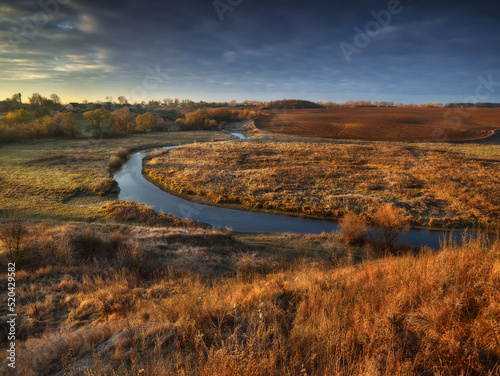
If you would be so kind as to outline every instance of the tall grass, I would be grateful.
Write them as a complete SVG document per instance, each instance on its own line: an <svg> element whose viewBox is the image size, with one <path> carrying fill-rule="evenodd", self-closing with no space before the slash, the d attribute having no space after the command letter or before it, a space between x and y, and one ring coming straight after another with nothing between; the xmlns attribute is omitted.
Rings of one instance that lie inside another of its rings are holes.
<svg viewBox="0 0 500 376"><path fill-rule="evenodd" d="M145 248L145 260L155 255L156 270L141 274L129 266L101 268L82 253L74 253L75 260L65 266L40 265L28 273L20 271L18 278L23 310L17 374L30 375L69 374L102 375L383 375L459 374L480 375L497 374L500 370L500 242L483 237L466 239L461 245L446 241L438 253L422 251L417 255L392 256L337 268L327 261L302 257L278 267L265 258L277 251L272 249L261 250L236 243L226 246L219 240L212 244L209 231L188 246L177 238L163 235L167 229L129 228L126 232L133 238L152 230L154 242ZM210 275L193 272L202 269L209 255L215 256L234 271ZM190 271L174 260L189 254ZM169 252L170 257L163 261L158 252ZM113 242L104 234L98 234L105 241Z"/></svg>

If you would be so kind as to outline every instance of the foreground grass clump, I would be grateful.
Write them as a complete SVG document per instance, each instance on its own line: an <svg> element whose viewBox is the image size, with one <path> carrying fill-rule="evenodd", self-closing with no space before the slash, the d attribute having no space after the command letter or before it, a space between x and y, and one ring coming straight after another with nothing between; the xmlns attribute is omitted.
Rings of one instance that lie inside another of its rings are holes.
<svg viewBox="0 0 500 376"><path fill-rule="evenodd" d="M453 146L421 144L311 141L305 142L244 142L189 145L178 149L153 153L145 165L145 173L159 185L178 193L202 196L208 202L222 204L239 204L251 209L262 210L275 210L317 217L340 218L349 213L360 214L373 222L377 222L377 211L387 203L391 203L403 210L414 225L433 227L470 227L499 228L500 196L500 162L496 146L479 145L459 148L456 152ZM475 156L491 149L491 158L484 158Z"/></svg>
<svg viewBox="0 0 500 376"><path fill-rule="evenodd" d="M29 260L17 271L20 323L18 338L17 375L79 374L84 375L304 375L415 375L426 374L455 375L459 374L482 375L495 374L500 371L500 241L470 240L460 245L445 243L441 252L382 258L334 268L329 258L299 255L270 248L246 245L219 231L203 229L133 227L126 225L90 225L45 222L31 226L30 250L44 256ZM2 350L2 367L6 367L5 354ZM6 278L2 275L0 283L5 289Z"/></svg>

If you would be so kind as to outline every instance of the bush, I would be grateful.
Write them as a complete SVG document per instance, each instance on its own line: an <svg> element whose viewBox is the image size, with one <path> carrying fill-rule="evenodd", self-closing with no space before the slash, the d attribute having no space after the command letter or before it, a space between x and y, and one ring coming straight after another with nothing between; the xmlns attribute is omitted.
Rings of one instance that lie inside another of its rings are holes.
<svg viewBox="0 0 500 376"><path fill-rule="evenodd" d="M109 161L108 164L108 168L111 170L115 170L115 171L122 167L122 166L124 162L120 157L116 156L112 156Z"/></svg>
<svg viewBox="0 0 500 376"><path fill-rule="evenodd" d="M122 265L123 254L127 254L131 252L131 245L122 236L119 232L108 233L89 228L85 228L81 229L72 225L61 225L49 223L41 226L35 229L33 244L33 251L39 256L37 262L42 265L51 265L55 264L72 265L81 264L96 259L110 263L117 261Z"/></svg>
<svg viewBox="0 0 500 376"><path fill-rule="evenodd" d="M364 241L369 229L368 224L362 216L352 213L348 213L339 222L342 234L342 239L346 244L351 245L362 244Z"/></svg>
<svg viewBox="0 0 500 376"><path fill-rule="evenodd" d="M0 228L0 240L7 251L12 262L19 262L26 246L27 232L27 226L26 228L24 216L14 214L9 216L4 224Z"/></svg>
<svg viewBox="0 0 500 376"><path fill-rule="evenodd" d="M116 156L117 156L124 161L128 160L129 156L129 152L124 148L119 148L116 154Z"/></svg>
<svg viewBox="0 0 500 376"><path fill-rule="evenodd" d="M387 246L390 248L393 246L394 242L399 235L404 231L409 228L409 222L406 213L403 209L398 208L391 204L387 204L380 208L379 208L375 214L374 222L381 230L385 241Z"/></svg>

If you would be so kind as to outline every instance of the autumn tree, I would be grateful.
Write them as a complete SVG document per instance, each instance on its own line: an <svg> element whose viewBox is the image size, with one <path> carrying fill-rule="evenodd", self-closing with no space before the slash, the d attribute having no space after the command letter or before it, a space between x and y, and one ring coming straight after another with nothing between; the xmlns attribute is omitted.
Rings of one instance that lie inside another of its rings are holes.
<svg viewBox="0 0 500 376"><path fill-rule="evenodd" d="M115 131L114 125L113 118L111 114L108 110L102 109L97 109L92 111L88 111L83 114L85 120L87 124L87 130L91 132L94 137L103 138L111 135Z"/></svg>
<svg viewBox="0 0 500 376"><path fill-rule="evenodd" d="M15 124L24 124L28 123L30 119L30 116L27 110L21 108L21 109L13 111L8 113L6 117L7 118L7 122Z"/></svg>
<svg viewBox="0 0 500 376"><path fill-rule="evenodd" d="M136 120L137 128L140 131L147 132L145 131L153 130L164 124L164 123L163 119L159 116L155 114L149 113L151 112L147 112L145 113L137 116Z"/></svg>
<svg viewBox="0 0 500 376"><path fill-rule="evenodd" d="M55 114L52 119L52 120L57 126L64 135L73 138L75 138L79 136L81 132L80 122L77 115L71 112L65 113L60 113Z"/></svg>
<svg viewBox="0 0 500 376"><path fill-rule="evenodd" d="M112 115L116 131L123 134L128 133L132 133L135 128L134 119L134 114L126 107L113 111L111 114Z"/></svg>

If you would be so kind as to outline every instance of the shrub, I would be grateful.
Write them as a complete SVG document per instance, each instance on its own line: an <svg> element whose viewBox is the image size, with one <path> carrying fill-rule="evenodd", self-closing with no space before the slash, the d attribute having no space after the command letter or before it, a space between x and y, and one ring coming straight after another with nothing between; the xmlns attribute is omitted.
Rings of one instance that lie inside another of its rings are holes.
<svg viewBox="0 0 500 376"><path fill-rule="evenodd" d="M18 262L20 259L26 246L27 233L27 229L24 218L23 216L16 214L11 214L0 228L0 240L3 244L13 262Z"/></svg>
<svg viewBox="0 0 500 376"><path fill-rule="evenodd" d="M386 244L390 249L394 242L399 235L409 227L408 219L406 213L403 209L398 208L393 205L388 203L383 206L384 207L379 208L375 214L374 222L381 230Z"/></svg>
<svg viewBox="0 0 500 376"><path fill-rule="evenodd" d="M92 191L100 196L105 196L106 194L115 193L117 192L117 182L112 178L105 178L96 182L92 187Z"/></svg>
<svg viewBox="0 0 500 376"><path fill-rule="evenodd" d="M129 157L129 152L124 148L119 148L116 154L116 156L117 156L124 161L126 161Z"/></svg>
<svg viewBox="0 0 500 376"><path fill-rule="evenodd" d="M349 245L362 244L364 241L369 229L368 224L362 216L352 213L348 213L339 222L342 234L342 239L345 243Z"/></svg>
<svg viewBox="0 0 500 376"><path fill-rule="evenodd" d="M112 170L117 170L122 167L124 161L119 157L117 156L112 156L109 161L108 166L109 169Z"/></svg>

